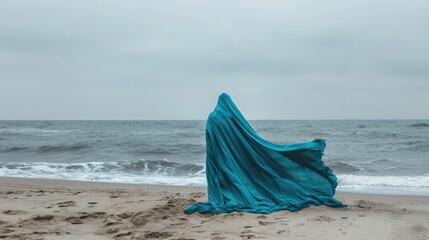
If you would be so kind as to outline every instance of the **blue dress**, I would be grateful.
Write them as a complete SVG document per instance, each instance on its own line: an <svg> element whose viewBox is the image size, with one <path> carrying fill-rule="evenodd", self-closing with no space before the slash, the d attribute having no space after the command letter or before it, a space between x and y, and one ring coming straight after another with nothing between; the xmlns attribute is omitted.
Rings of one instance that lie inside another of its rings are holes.
<svg viewBox="0 0 429 240"><path fill-rule="evenodd" d="M279 145L268 142L259 136L249 124L228 95L224 93L219 96L217 105L214 111L210 113L206 125L206 172L208 196L208 203L200 202L186 207L184 211L189 215L195 212L204 213L226 213L234 211L256 213L269 213L281 210L296 211L314 205L325 205L333 207L340 207L345 206L333 197L337 183L337 179L333 172L322 161L322 157L325 146L325 141L321 139L316 139L310 142L285 145Z"/></svg>

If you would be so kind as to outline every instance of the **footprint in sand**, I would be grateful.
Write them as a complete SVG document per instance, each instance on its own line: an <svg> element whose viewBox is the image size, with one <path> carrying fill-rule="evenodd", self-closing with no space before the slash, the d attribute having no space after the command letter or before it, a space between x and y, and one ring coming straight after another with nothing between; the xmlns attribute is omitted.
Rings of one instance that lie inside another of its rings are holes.
<svg viewBox="0 0 429 240"><path fill-rule="evenodd" d="M74 201L67 201L63 202L57 203L57 206L60 207L65 207L76 206L76 202Z"/></svg>
<svg viewBox="0 0 429 240"><path fill-rule="evenodd" d="M332 222L336 220L332 218L327 216L321 215L323 216L317 216L311 219L307 219L308 221L313 222Z"/></svg>
<svg viewBox="0 0 429 240"><path fill-rule="evenodd" d="M68 217L63 220L72 224L83 224L83 223L79 218L75 217Z"/></svg>
<svg viewBox="0 0 429 240"><path fill-rule="evenodd" d="M132 235L132 232L130 231L123 231L125 232L121 232L115 235L116 238L119 238L128 236Z"/></svg>
<svg viewBox="0 0 429 240"><path fill-rule="evenodd" d="M264 215L260 215L255 218L256 219L265 219L268 217Z"/></svg>
<svg viewBox="0 0 429 240"><path fill-rule="evenodd" d="M107 221L104 226L104 227L108 227L120 224L122 224L122 222L116 221Z"/></svg>
<svg viewBox="0 0 429 240"><path fill-rule="evenodd" d="M274 222L269 222L259 221L259 223L258 221L259 225L266 226L271 225L276 223Z"/></svg>
<svg viewBox="0 0 429 240"><path fill-rule="evenodd" d="M109 228L104 231L108 234L115 234L119 232L120 230L120 228Z"/></svg>
<svg viewBox="0 0 429 240"><path fill-rule="evenodd" d="M77 213L81 215L79 217L80 219L93 218L100 218L105 216L107 214L104 212L94 212L90 213L84 212L81 212Z"/></svg>
<svg viewBox="0 0 429 240"><path fill-rule="evenodd" d="M146 238L163 239L168 238L173 236L173 233L169 232L162 232L154 231L152 232L148 232L144 234L145 239Z"/></svg>
<svg viewBox="0 0 429 240"><path fill-rule="evenodd" d="M133 214L132 212L123 212L125 213L117 214L116 216L122 219L126 219L130 218Z"/></svg>
<svg viewBox="0 0 429 240"><path fill-rule="evenodd" d="M3 229L5 230L1 230L0 233L5 234L11 233L16 231L12 229ZM2 238L1 236L0 238Z"/></svg>
<svg viewBox="0 0 429 240"><path fill-rule="evenodd" d="M212 237L211 240L225 240L226 238L227 237L218 236L214 236L216 237Z"/></svg>
<svg viewBox="0 0 429 240"><path fill-rule="evenodd" d="M26 211L18 210L7 210L3 211L3 214L10 215L26 214L27 213Z"/></svg>
<svg viewBox="0 0 429 240"><path fill-rule="evenodd" d="M54 217L53 215L40 215L38 216L37 216L33 218L32 219L32 220L37 221L49 221L55 218Z"/></svg>
<svg viewBox="0 0 429 240"><path fill-rule="evenodd" d="M243 216L245 214L240 212L239 212L236 212L228 214L223 214L222 218L223 220L230 219Z"/></svg>
<svg viewBox="0 0 429 240"><path fill-rule="evenodd" d="M241 234L240 236L244 239L253 239L258 238L254 235L250 234Z"/></svg>

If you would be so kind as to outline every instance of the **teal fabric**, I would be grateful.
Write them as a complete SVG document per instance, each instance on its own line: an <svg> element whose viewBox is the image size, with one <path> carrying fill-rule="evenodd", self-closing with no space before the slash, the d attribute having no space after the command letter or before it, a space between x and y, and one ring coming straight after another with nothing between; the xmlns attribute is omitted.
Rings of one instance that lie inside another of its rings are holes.
<svg viewBox="0 0 429 240"><path fill-rule="evenodd" d="M223 213L236 211L240 212L267 213L282 210L296 211L314 205L325 205L333 207L345 206L333 197L337 183L337 179L331 170L322 161L322 157L325 146L325 141L321 139L316 139L310 142L285 145L279 145L268 142L259 136L249 124L228 95L224 93L219 96L215 110L209 115L206 125L206 172L208 196L208 203L201 202L185 207L185 213L190 214L195 212L204 213Z"/></svg>

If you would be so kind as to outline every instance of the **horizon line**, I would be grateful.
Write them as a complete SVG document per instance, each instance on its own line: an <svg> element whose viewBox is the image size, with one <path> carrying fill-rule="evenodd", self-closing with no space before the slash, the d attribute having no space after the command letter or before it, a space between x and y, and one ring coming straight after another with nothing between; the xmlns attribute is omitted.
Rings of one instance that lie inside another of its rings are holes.
<svg viewBox="0 0 429 240"><path fill-rule="evenodd" d="M0 121L205 121L208 119L0 119ZM355 118L357 119L351 118L331 118L333 119L328 118L324 119L325 118L315 119L295 119L245 119L251 121L322 121L337 120L348 121L363 120L361 121L370 120L429 120L429 118Z"/></svg>

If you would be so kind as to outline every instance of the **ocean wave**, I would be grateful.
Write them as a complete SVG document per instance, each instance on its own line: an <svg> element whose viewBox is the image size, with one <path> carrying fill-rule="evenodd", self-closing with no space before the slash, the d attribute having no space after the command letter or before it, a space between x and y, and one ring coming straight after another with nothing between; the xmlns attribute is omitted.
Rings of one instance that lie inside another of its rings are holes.
<svg viewBox="0 0 429 240"><path fill-rule="evenodd" d="M73 145L69 146L41 146L37 148L37 152L44 153L63 152L74 151L78 151L87 148L89 148L89 146L83 145Z"/></svg>
<svg viewBox="0 0 429 240"><path fill-rule="evenodd" d="M18 152L27 150L29 148L23 147L11 147L9 148L1 149L0 152L6 153L11 152Z"/></svg>
<svg viewBox="0 0 429 240"><path fill-rule="evenodd" d="M390 158L379 158L375 159L369 161L372 163L380 163L395 162L399 162L399 160Z"/></svg>
<svg viewBox="0 0 429 240"><path fill-rule="evenodd" d="M376 131L367 131L369 132L363 131L355 131L351 133L350 132L350 136L368 137L381 138L396 138L401 136L400 134L388 132Z"/></svg>
<svg viewBox="0 0 429 240"><path fill-rule="evenodd" d="M352 136L363 135L367 135L368 133L367 132L355 131L349 134Z"/></svg>
<svg viewBox="0 0 429 240"><path fill-rule="evenodd" d="M395 150L419 151L425 151L423 152L429 151L429 141L408 141L400 144L398 148Z"/></svg>
<svg viewBox="0 0 429 240"><path fill-rule="evenodd" d="M49 129L31 128L2 128L1 130L0 128L0 133L57 133L62 132L59 130Z"/></svg>
<svg viewBox="0 0 429 240"><path fill-rule="evenodd" d="M138 160L136 161L96 162L74 163L51 163L45 162L23 163L12 162L8 163L0 163L0 176L26 177L31 178L42 178L93 181L118 182L123 183L138 183L157 184L180 185L205 185L205 168L204 164L192 163L181 164L165 160Z"/></svg>
<svg viewBox="0 0 429 240"><path fill-rule="evenodd" d="M56 146L50 145L46 145L42 146L33 148L27 147L9 147L1 149L0 148L0 153L5 153L24 152L45 153L55 153L68 152L72 152L79 151L85 149L90 148L90 146L84 145L69 145L71 146L63 145Z"/></svg>
<svg viewBox="0 0 429 240"><path fill-rule="evenodd" d="M337 161L339 162L335 162L328 164L330 168L332 168L335 172L346 173L355 172L363 170L364 169L360 166L359 165L345 162Z"/></svg>
<svg viewBox="0 0 429 240"><path fill-rule="evenodd" d="M364 148L367 153L385 152L387 151L391 152L396 151L408 151L425 152L429 151L429 141L426 139L422 140L413 140L389 142L376 142L378 143L370 142L362 144ZM389 141L388 137L387 140L385 141Z"/></svg>
<svg viewBox="0 0 429 240"><path fill-rule="evenodd" d="M341 174L337 176L339 184L339 189L353 189L358 190L381 189L401 189L424 190L429 190L429 175L411 176L370 176Z"/></svg>
<svg viewBox="0 0 429 240"><path fill-rule="evenodd" d="M174 145L166 145L162 147L146 146L133 150L133 152L140 154L150 154L163 156L164 155L175 155L179 152L183 153L185 152L189 154L204 154L206 149L204 144L176 144Z"/></svg>
<svg viewBox="0 0 429 240"><path fill-rule="evenodd" d="M429 123L415 123L417 124L412 124L408 126L411 127L420 127L418 128L423 127L429 127Z"/></svg>

